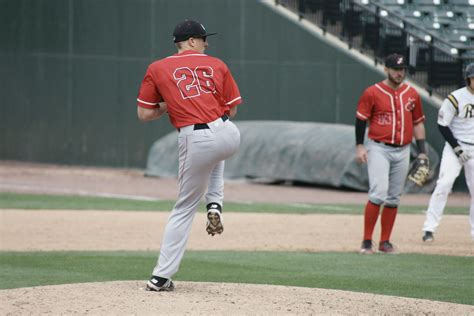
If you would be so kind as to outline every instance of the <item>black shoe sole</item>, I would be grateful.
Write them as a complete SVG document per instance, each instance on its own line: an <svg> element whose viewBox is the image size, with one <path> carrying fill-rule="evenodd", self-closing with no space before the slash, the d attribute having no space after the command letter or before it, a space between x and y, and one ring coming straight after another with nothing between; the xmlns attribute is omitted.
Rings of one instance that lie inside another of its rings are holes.
<svg viewBox="0 0 474 316"><path fill-rule="evenodd" d="M168 287L158 287L152 284L152 283L148 281L145 289L146 291L163 292L167 292L174 291L174 283L171 281Z"/></svg>

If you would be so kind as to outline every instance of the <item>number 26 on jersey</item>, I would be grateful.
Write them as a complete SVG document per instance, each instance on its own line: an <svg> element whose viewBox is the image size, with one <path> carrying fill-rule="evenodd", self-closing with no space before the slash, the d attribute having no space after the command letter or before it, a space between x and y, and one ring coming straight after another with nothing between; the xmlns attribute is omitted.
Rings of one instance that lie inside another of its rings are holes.
<svg viewBox="0 0 474 316"><path fill-rule="evenodd" d="M186 67L181 67L176 69L173 74L174 79L183 99L193 98L201 95L201 93L215 93L215 85L213 80L213 76L214 72L212 67L208 66L198 66L193 69Z"/></svg>

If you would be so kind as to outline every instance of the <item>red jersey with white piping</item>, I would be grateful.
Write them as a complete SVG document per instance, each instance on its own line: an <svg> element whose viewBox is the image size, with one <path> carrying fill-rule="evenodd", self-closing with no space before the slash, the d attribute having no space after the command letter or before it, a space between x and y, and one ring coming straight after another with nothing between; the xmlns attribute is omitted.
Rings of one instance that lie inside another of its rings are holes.
<svg viewBox="0 0 474 316"><path fill-rule="evenodd" d="M187 51L164 58L155 62L149 66L142 82L137 100L139 106L147 108L159 108L159 102L166 102L171 124L177 128L200 123L205 123L213 121L220 117L242 101L238 87L227 66L224 62L217 58L191 51Z"/></svg>
<svg viewBox="0 0 474 316"><path fill-rule="evenodd" d="M420 97L414 88L405 83L401 84L399 88L395 90L381 82L380 82L366 89L359 100L356 116L361 120L369 121L369 130L368 137L373 140L396 145L406 145L411 143L413 135L413 126L425 120Z"/></svg>

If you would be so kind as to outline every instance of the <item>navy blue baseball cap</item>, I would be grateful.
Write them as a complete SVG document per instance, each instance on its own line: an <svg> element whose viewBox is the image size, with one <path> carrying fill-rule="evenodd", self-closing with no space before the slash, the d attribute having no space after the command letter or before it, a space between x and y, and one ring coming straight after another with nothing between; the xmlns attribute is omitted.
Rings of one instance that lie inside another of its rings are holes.
<svg viewBox="0 0 474 316"><path fill-rule="evenodd" d="M176 25L173 34L173 39L175 43L184 41L192 37L197 38L202 38L213 35L218 33L208 33L205 28L202 24L196 21L190 20L186 20Z"/></svg>
<svg viewBox="0 0 474 316"><path fill-rule="evenodd" d="M407 68L406 60L404 56L399 54L394 53L389 55L385 58L385 65L387 68L398 69L402 69Z"/></svg>

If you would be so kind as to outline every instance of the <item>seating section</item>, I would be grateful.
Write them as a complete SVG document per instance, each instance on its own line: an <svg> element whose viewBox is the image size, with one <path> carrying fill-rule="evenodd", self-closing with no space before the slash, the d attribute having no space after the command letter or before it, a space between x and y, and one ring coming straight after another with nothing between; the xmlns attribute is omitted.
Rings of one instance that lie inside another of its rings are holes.
<svg viewBox="0 0 474 316"><path fill-rule="evenodd" d="M405 55L409 63L408 76L432 93L438 94L443 97L455 88L463 84L462 69L469 63L474 61L474 0L274 0L279 4L297 12L299 16L316 24L324 31L335 35L348 43L349 47L357 49L367 55L372 56L376 62L381 62L386 55L393 52L397 52Z"/></svg>
<svg viewBox="0 0 474 316"><path fill-rule="evenodd" d="M394 14L400 15L405 19L414 24L432 33L449 42L455 47L462 48L466 46L474 46L474 0L371 0L375 3L378 3Z"/></svg>
<svg viewBox="0 0 474 316"><path fill-rule="evenodd" d="M441 87L442 91L449 90L449 86L456 86L460 81L460 74L464 64L470 58L474 58L474 0L356 0L356 2L368 8L372 6L371 11L375 11L377 15L385 18L379 20L382 25L380 35L380 39L376 37L371 45L380 57L391 51L397 51L407 55L411 67L410 71L414 78L424 78L425 83L434 90ZM460 56L464 57L466 61L456 58ZM379 40L383 40L383 45L378 45ZM430 46L437 48L430 51Z"/></svg>
<svg viewBox="0 0 474 316"><path fill-rule="evenodd" d="M398 24L404 19L422 29L433 33L434 35L452 43L455 47L474 46L474 0L363 0L356 0L355 2L368 5L369 8L371 3L376 3L382 6L389 14L388 19L394 19L394 23ZM333 25L346 19L344 22L349 23L355 27L363 27L355 23L359 16L351 17L347 17L342 13L351 1L343 0L300 0L298 11L304 13L309 13L322 12L322 25L327 26ZM357 11L354 12L357 16Z"/></svg>

